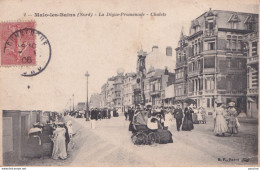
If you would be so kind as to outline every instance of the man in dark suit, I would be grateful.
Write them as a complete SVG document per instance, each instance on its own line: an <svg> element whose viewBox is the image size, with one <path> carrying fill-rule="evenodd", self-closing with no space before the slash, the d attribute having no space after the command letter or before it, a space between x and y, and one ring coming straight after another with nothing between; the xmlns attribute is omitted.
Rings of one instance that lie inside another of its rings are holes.
<svg viewBox="0 0 260 170"><path fill-rule="evenodd" d="M174 110L173 115L174 113L174 117L176 120L177 130L180 131L181 123L182 125L183 112L181 108L180 109L180 104L178 104L176 109Z"/></svg>

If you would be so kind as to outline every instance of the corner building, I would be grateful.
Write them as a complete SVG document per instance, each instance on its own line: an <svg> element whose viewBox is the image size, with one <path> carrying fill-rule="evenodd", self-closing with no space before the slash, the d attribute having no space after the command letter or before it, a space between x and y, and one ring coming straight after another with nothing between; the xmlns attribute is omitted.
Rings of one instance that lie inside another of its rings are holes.
<svg viewBox="0 0 260 170"><path fill-rule="evenodd" d="M195 100L197 104L197 107L202 106L208 110L208 113L212 113L215 107L214 102L217 98L221 98L223 102L227 104L231 101L235 102L239 112L243 111L246 112L247 74L247 57L245 48L245 44L243 40L245 35L258 30L258 15L256 14L238 12L217 10L210 10L204 13L200 16L191 21L189 36L182 36L180 41L187 40L187 48L184 44L176 49L177 54L176 65L176 77L182 67L183 72L183 77L180 73L184 86L182 91L184 98L187 91L187 97ZM248 22L252 17L255 18L256 23ZM187 65L187 74L185 75L185 69ZM175 91L178 87L175 84ZM186 82L187 88L185 88L185 84ZM176 92L176 100L178 93ZM188 79L185 81L185 77Z"/></svg>

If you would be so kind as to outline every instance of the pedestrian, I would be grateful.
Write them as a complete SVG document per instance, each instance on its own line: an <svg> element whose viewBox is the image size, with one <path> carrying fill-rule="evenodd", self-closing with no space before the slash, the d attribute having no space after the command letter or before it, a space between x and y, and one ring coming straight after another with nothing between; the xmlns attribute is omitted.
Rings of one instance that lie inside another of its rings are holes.
<svg viewBox="0 0 260 170"><path fill-rule="evenodd" d="M174 115L174 117L176 120L177 131L180 131L180 128L182 124L183 112L181 108L180 109L180 104L178 104L176 109L175 109L173 113Z"/></svg>
<svg viewBox="0 0 260 170"><path fill-rule="evenodd" d="M199 112L195 105L193 107L193 112L194 110L192 118L193 120L194 125L195 124L199 124L198 116L198 112Z"/></svg>
<svg viewBox="0 0 260 170"><path fill-rule="evenodd" d="M167 131L168 129L172 124L172 115L169 108L167 108L165 116L164 127Z"/></svg>
<svg viewBox="0 0 260 170"><path fill-rule="evenodd" d="M193 108L193 104L188 104L190 105L186 107L184 111L184 115L185 115L182 127L183 132L184 131L190 131L194 129L192 117L193 113L194 113Z"/></svg>
<svg viewBox="0 0 260 170"><path fill-rule="evenodd" d="M203 123L202 111L201 106L198 110L197 116L198 122L199 124Z"/></svg>
<svg viewBox="0 0 260 170"><path fill-rule="evenodd" d="M125 110L124 114L125 116L125 120L127 120L129 112L129 107Z"/></svg>
<svg viewBox="0 0 260 170"><path fill-rule="evenodd" d="M206 113L205 109L201 106L199 110L200 114L201 112L202 119L202 123L205 124L206 124L206 120L207 122L206 118L207 120Z"/></svg>
<svg viewBox="0 0 260 170"><path fill-rule="evenodd" d="M68 145L70 141L70 137L68 128L65 123L64 123L62 127L64 127L66 131L65 134L65 139L66 149L66 153L68 150Z"/></svg>
<svg viewBox="0 0 260 170"><path fill-rule="evenodd" d="M95 109L92 109L91 112L91 129L95 129L96 115L95 111L96 113Z"/></svg>
<svg viewBox="0 0 260 170"><path fill-rule="evenodd" d="M129 121L131 122L133 119L134 113L134 109L132 108L134 107L130 108L129 113Z"/></svg>
<svg viewBox="0 0 260 170"><path fill-rule="evenodd" d="M52 158L55 159L66 159L67 157L65 138L65 134L66 132L65 128L64 128L60 126L58 126L53 133L53 137L52 139L54 144L53 147Z"/></svg>
<svg viewBox="0 0 260 170"><path fill-rule="evenodd" d="M238 128L239 124L237 119L237 115L238 115L236 110L235 108L235 104L234 102L230 102L228 105L227 115L228 117L228 128L229 132L231 135L232 137L233 135L238 133Z"/></svg>
<svg viewBox="0 0 260 170"><path fill-rule="evenodd" d="M216 136L220 136L219 135L225 136L225 134L228 130L228 128L227 123L225 119L226 113L225 109L223 107L223 103L219 100L216 101L217 107L215 110L216 114L215 112L216 117L215 119L216 121L214 129L214 134L215 132Z"/></svg>

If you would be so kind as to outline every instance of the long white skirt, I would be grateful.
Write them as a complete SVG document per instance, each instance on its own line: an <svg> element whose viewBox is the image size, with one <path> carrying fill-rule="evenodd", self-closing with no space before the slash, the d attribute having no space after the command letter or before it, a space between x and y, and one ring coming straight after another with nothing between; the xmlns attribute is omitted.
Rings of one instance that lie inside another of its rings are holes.
<svg viewBox="0 0 260 170"><path fill-rule="evenodd" d="M224 115L217 115L216 118L216 122L215 126L214 131L216 134L220 134L224 133L228 131L227 123L224 117L222 116Z"/></svg>

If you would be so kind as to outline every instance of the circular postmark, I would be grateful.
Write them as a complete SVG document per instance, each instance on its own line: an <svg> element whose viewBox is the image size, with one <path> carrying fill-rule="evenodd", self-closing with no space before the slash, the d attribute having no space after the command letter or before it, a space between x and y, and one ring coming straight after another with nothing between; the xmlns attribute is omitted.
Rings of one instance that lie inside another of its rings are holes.
<svg viewBox="0 0 260 170"><path fill-rule="evenodd" d="M16 59L22 64L19 65L26 65L25 70L21 75L21 76L28 77L35 76L39 74L45 70L49 63L51 59L51 56L52 52L50 43L46 36L41 32L33 28L25 28L17 30L10 35L5 43L3 53L7 56L16 55Z"/></svg>

